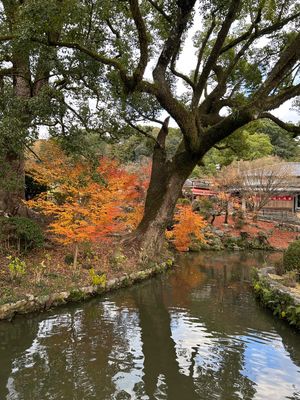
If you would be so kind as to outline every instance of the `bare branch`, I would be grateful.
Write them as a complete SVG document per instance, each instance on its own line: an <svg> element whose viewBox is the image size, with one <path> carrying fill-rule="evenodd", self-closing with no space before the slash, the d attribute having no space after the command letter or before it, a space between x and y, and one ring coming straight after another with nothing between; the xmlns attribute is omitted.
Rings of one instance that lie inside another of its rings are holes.
<svg viewBox="0 0 300 400"><path fill-rule="evenodd" d="M30 146L26 143L24 143L24 145L28 151L29 151L35 156L38 161L42 161L42 160Z"/></svg>
<svg viewBox="0 0 300 400"><path fill-rule="evenodd" d="M120 32L114 28L109 19L106 19L106 22L108 26L111 31L116 37L118 39L120 39L121 35L120 37Z"/></svg>
<svg viewBox="0 0 300 400"><path fill-rule="evenodd" d="M173 55L170 67L170 69L173 74L174 75L186 82L192 88L194 88L194 84L192 80L189 77L182 73L176 70L176 69L175 65L177 56L179 49L180 45L179 43L177 52Z"/></svg>
<svg viewBox="0 0 300 400"><path fill-rule="evenodd" d="M197 0L190 0L185 2L185 4L178 8L176 22L170 32L169 36L166 41L164 45L161 53L155 68L154 67L153 76L154 80L161 84L165 87L165 74L167 67L171 61L172 57L177 50L177 45L181 38L183 33L186 28L190 15L196 1Z"/></svg>
<svg viewBox="0 0 300 400"><path fill-rule="evenodd" d="M2 35L4 36L0 36L0 42L3 42L8 41L16 38L15 37L14 35Z"/></svg>
<svg viewBox="0 0 300 400"><path fill-rule="evenodd" d="M129 119L125 119L127 118L124 119L126 123L138 132L144 136L154 141L156 145L160 146L157 140L157 139L147 132L140 127L132 123L133 122Z"/></svg>

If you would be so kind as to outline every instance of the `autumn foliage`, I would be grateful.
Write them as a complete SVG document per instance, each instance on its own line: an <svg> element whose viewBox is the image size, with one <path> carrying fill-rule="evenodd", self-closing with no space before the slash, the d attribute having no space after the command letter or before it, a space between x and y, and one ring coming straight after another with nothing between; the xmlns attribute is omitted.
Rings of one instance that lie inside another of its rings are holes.
<svg viewBox="0 0 300 400"><path fill-rule="evenodd" d="M207 223L201 215L193 211L191 205L178 205L174 217L175 222L176 222L172 231L167 231L166 234L167 238L173 240L175 246L178 251L187 251L192 242L193 238L197 239L201 242L205 241L204 237L203 230L207 225Z"/></svg>
<svg viewBox="0 0 300 400"><path fill-rule="evenodd" d="M78 244L88 240L108 240L115 233L131 229L137 224L140 217L140 210L144 195L140 188L138 174L128 172L115 161L107 158L101 158L97 167L92 166L81 160L73 160L67 157L57 144L53 143L45 151L40 161L31 161L27 168L35 181L47 185L48 190L27 203L33 208L37 209L53 218L48 228L55 234L56 240L65 244L70 243Z"/></svg>

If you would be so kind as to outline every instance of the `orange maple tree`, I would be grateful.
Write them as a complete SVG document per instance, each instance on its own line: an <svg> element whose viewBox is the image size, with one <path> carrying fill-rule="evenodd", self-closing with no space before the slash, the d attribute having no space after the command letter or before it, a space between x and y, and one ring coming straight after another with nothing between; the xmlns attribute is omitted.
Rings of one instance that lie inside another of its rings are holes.
<svg viewBox="0 0 300 400"><path fill-rule="evenodd" d="M55 234L56 240L65 244L74 243L74 265L76 266L78 254L78 244L88 240L108 240L113 233L120 232L132 227L140 216L136 210L140 207L143 199L139 186L139 180L136 174L127 172L124 168L120 167L116 161L105 158L101 159L97 168L93 168L82 160L76 162L65 155L57 144L51 142L39 161L30 161L27 168L34 180L48 186L48 191L27 202L30 207L40 210L45 214L54 217L49 226L50 230Z"/></svg>
<svg viewBox="0 0 300 400"><path fill-rule="evenodd" d="M178 205L174 217L176 223L172 231L167 231L166 235L168 239L172 239L177 250L180 251L187 251L192 242L193 238L195 238L201 242L205 242L203 230L207 225L207 223L201 215L193 211L191 205Z"/></svg>

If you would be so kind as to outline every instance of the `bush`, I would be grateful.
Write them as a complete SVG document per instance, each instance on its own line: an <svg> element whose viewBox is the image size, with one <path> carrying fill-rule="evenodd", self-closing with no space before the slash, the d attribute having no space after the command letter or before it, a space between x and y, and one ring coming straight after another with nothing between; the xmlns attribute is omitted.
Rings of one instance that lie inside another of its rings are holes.
<svg viewBox="0 0 300 400"><path fill-rule="evenodd" d="M70 265L72 265L74 262L74 258L73 254L67 254L64 259L65 264Z"/></svg>
<svg viewBox="0 0 300 400"><path fill-rule="evenodd" d="M11 244L18 248L19 251L23 250L24 251L30 250L30 249L42 247L44 242L44 236L41 227L34 221L28 218L15 216L10 218L2 217L0 218L0 222L1 240L6 242L8 248Z"/></svg>
<svg viewBox="0 0 300 400"><path fill-rule="evenodd" d="M285 271L298 270L300 273L300 240L296 240L288 246L287 250L285 250L283 257L283 264Z"/></svg>

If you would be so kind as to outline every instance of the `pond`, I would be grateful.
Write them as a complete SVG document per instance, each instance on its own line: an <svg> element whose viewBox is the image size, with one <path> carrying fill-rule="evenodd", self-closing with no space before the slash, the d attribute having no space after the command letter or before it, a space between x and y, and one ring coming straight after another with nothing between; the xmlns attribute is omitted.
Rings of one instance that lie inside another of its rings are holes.
<svg viewBox="0 0 300 400"><path fill-rule="evenodd" d="M261 253L226 253L206 252L179 256L176 270L132 287L97 298L85 303L58 308L43 314L18 317L12 323L0 322L0 400L33 400L146 399L188 400L193 399L220 399L225 400L246 399L265 400L300 399L300 335L283 322L274 318L271 313L258 305L249 287L250 270L253 266L265 264L267 255Z"/></svg>

